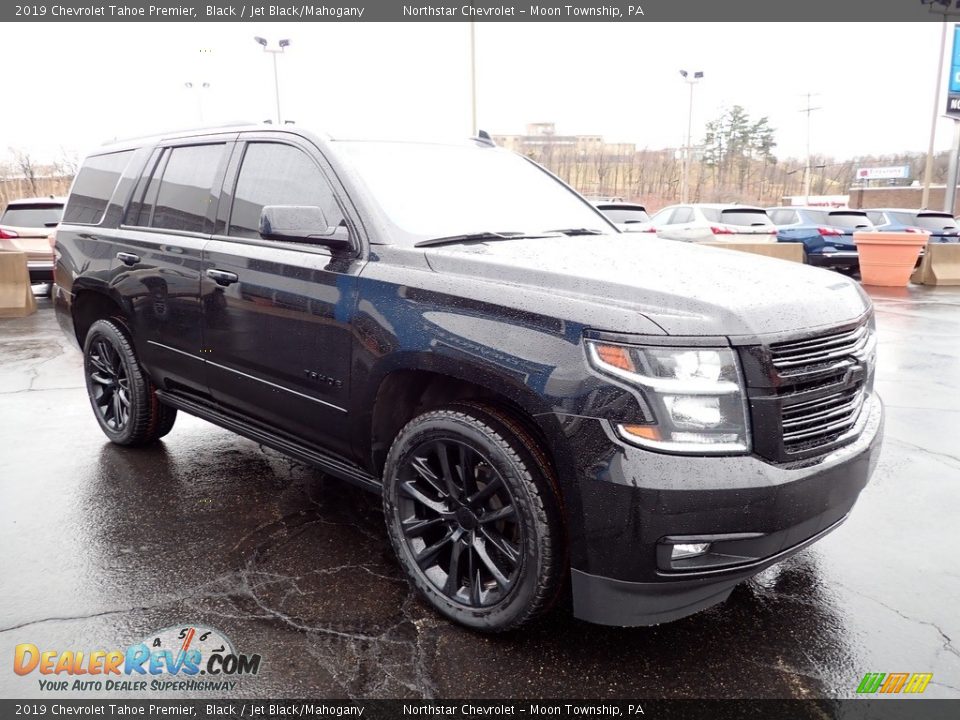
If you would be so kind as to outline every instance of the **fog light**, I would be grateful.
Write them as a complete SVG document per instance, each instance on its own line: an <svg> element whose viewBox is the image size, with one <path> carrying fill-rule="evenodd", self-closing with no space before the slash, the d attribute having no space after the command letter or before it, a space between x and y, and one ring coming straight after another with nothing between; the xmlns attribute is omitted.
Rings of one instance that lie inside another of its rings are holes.
<svg viewBox="0 0 960 720"><path fill-rule="evenodd" d="M677 544L672 546L671 559L674 560L692 557L704 554L709 551L710 543L698 543L696 544Z"/></svg>

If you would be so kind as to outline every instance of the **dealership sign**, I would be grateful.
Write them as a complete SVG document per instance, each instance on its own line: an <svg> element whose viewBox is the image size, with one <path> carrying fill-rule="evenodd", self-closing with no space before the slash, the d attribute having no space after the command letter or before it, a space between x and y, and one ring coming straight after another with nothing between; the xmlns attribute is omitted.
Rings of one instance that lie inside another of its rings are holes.
<svg viewBox="0 0 960 720"><path fill-rule="evenodd" d="M904 179L910 178L910 166L906 165L904 166L858 168L856 176L858 180Z"/></svg>
<svg viewBox="0 0 960 720"><path fill-rule="evenodd" d="M954 29L953 47L951 57L950 76L948 84L948 92L946 114L956 119L960 120L960 24L955 24Z"/></svg>

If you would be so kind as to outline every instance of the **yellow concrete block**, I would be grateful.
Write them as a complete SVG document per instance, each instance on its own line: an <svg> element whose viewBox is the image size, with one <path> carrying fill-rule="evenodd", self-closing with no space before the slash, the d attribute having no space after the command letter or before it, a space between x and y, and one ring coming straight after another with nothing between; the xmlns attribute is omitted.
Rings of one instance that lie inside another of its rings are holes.
<svg viewBox="0 0 960 720"><path fill-rule="evenodd" d="M23 317L36 312L36 305L31 288L27 263L27 254L19 252L0 252L0 318Z"/></svg>
<svg viewBox="0 0 960 720"><path fill-rule="evenodd" d="M762 242L754 243L732 242L710 242L700 243L700 244L735 250L802 263L804 262L804 247L802 243L784 242Z"/></svg>
<svg viewBox="0 0 960 720"><path fill-rule="evenodd" d="M911 274L911 280L916 283L929 285L960 286L960 244L929 243L927 247L920 266Z"/></svg>

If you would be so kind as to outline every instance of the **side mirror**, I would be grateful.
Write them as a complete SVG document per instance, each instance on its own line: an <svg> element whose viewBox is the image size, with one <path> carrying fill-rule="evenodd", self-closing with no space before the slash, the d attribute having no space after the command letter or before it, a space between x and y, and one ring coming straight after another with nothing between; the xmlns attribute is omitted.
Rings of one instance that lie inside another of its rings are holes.
<svg viewBox="0 0 960 720"><path fill-rule="evenodd" d="M261 237L271 240L307 243L322 245L335 249L347 249L352 247L348 230L345 224L330 226L322 210L315 206L298 206L275 205L262 207L259 230Z"/></svg>

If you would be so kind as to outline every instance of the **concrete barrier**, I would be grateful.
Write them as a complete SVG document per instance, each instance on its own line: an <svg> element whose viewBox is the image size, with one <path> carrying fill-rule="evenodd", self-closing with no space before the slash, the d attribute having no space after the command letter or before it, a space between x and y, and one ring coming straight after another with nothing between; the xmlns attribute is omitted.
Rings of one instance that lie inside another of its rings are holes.
<svg viewBox="0 0 960 720"><path fill-rule="evenodd" d="M928 243L920 265L911 276L911 281L918 284L933 285L955 286L960 285L960 244Z"/></svg>
<svg viewBox="0 0 960 720"><path fill-rule="evenodd" d="M36 305L31 288L27 263L27 254L20 252L0 252L0 318L23 317L36 312Z"/></svg>
<svg viewBox="0 0 960 720"><path fill-rule="evenodd" d="M711 241L698 244L735 250L802 263L804 262L804 247L802 243L786 242L762 242L754 243L732 242L717 242Z"/></svg>

